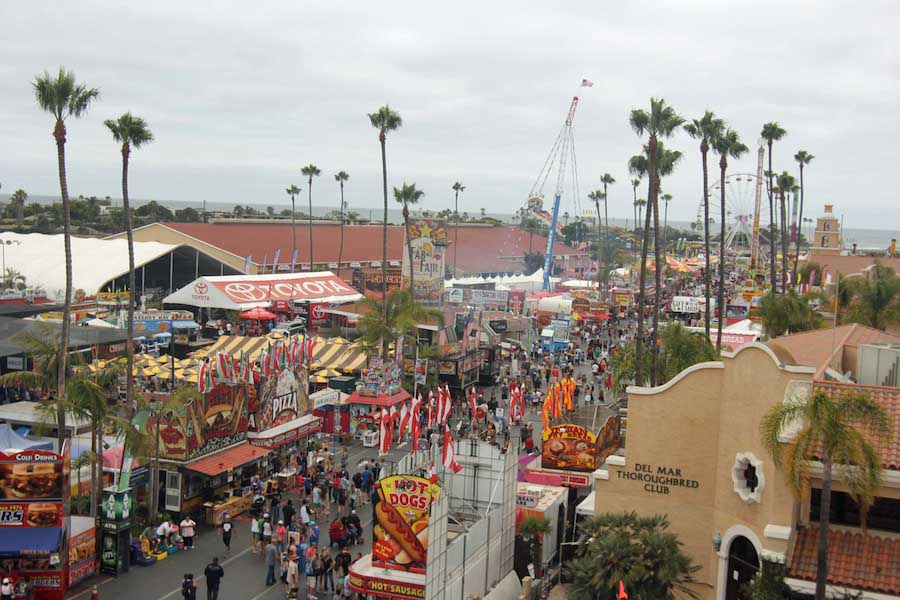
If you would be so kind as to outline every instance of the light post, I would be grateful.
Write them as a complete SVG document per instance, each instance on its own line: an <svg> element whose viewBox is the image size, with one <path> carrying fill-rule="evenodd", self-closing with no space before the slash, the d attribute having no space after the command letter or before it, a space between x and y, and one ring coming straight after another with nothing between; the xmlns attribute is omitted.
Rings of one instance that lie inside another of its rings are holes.
<svg viewBox="0 0 900 600"><path fill-rule="evenodd" d="M6 268L5 259L5 247L13 245L21 245L21 242L17 240L2 240L0 243L0 250L2 250L2 259L3 277L4 287L7 287L8 279Z"/></svg>

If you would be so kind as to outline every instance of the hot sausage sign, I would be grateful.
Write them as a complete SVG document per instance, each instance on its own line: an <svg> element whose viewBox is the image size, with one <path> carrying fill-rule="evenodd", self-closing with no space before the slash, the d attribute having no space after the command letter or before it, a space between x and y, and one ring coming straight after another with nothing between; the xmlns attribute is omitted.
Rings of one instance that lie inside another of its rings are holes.
<svg viewBox="0 0 900 600"><path fill-rule="evenodd" d="M427 530L431 504L439 495L440 487L421 477L406 475L385 477L375 484L377 491L374 509L376 524L374 530L373 555L372 562L374 566L419 573L425 573L428 542Z"/></svg>

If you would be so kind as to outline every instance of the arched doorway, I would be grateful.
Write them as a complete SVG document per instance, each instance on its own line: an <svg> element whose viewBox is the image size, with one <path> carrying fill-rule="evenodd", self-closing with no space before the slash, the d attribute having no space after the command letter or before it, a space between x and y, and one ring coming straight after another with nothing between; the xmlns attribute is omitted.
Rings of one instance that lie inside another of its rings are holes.
<svg viewBox="0 0 900 600"><path fill-rule="evenodd" d="M741 586L752 579L759 569L759 558L753 543L746 536L738 535L731 540L728 551L727 578L725 600L738 600Z"/></svg>

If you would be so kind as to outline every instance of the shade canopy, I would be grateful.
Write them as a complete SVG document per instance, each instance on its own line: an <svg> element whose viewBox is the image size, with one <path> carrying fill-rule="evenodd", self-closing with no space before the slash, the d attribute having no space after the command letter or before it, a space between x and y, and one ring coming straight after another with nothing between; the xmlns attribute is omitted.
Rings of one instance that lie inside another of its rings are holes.
<svg viewBox="0 0 900 600"><path fill-rule="evenodd" d="M163 300L164 304L171 304L241 311L260 306L270 306L274 301L329 303L355 302L363 297L360 293L330 271L319 272L252 275L218 276L200 277L193 282L169 295Z"/></svg>
<svg viewBox="0 0 900 600"><path fill-rule="evenodd" d="M256 307L241 313L239 315L241 319L263 321L274 320L278 317L273 313L261 307Z"/></svg>

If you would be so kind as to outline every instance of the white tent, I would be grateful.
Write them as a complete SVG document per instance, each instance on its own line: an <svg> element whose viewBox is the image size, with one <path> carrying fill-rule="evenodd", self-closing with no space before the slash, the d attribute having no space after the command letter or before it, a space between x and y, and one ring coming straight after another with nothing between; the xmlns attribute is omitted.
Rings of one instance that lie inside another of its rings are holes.
<svg viewBox="0 0 900 600"><path fill-rule="evenodd" d="M530 275L502 275L490 277L478 277L478 276L458 278L453 278L445 280L445 288L460 287L483 284L494 284L496 290L521 290L533 292L541 291L543 284L543 268L541 268ZM551 289L561 280L557 277L550 277Z"/></svg>
<svg viewBox="0 0 900 600"><path fill-rule="evenodd" d="M360 300L363 296L330 271L308 273L214 276L201 277L166 297L162 303L208 308L216 308L230 310L242 310L262 306L268 306L275 301L330 303L354 302Z"/></svg>
<svg viewBox="0 0 900 600"><path fill-rule="evenodd" d="M593 490L589 495L576 506L576 513L580 515L591 517L594 516L595 506L595 493Z"/></svg>
<svg viewBox="0 0 900 600"><path fill-rule="evenodd" d="M23 234L5 232L0 235L0 243L7 244L5 251L5 267L15 269L24 276L28 285L41 286L52 300L63 301L66 280L63 235ZM111 281L129 273L127 243L126 239L103 239L76 237L72 236L71 241L72 252L73 290L82 289L89 295L95 294ZM173 251L178 246L154 242L134 242L135 268L151 262Z"/></svg>

